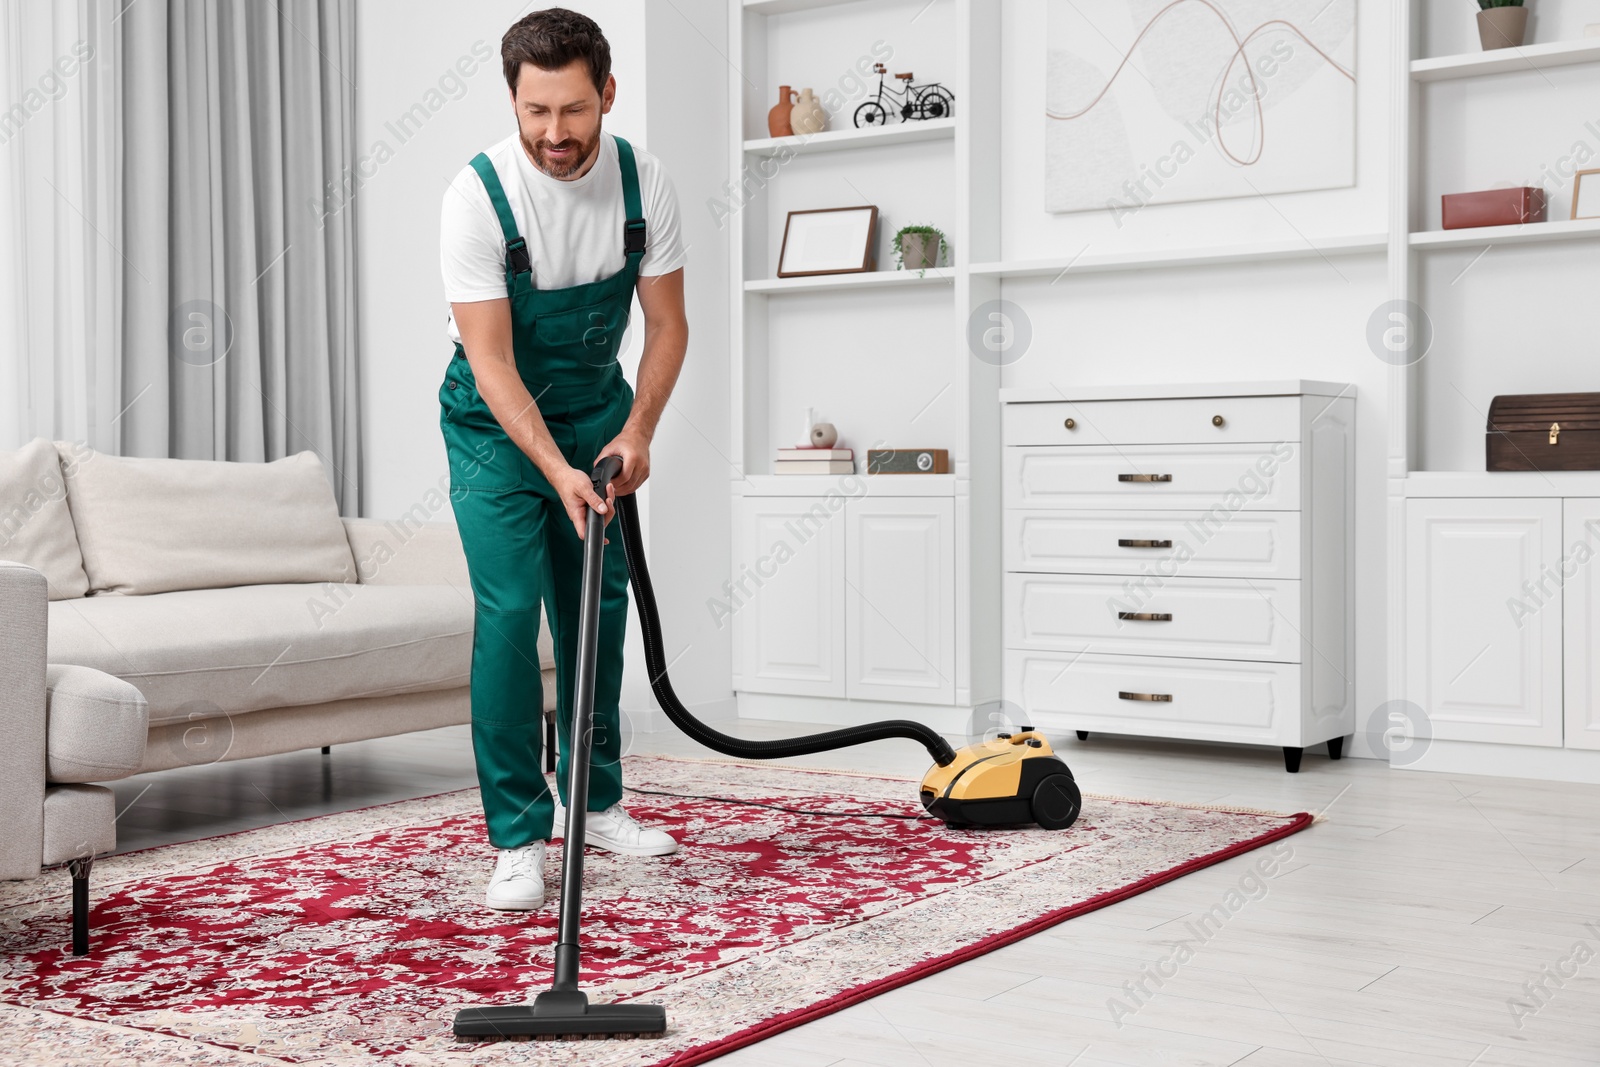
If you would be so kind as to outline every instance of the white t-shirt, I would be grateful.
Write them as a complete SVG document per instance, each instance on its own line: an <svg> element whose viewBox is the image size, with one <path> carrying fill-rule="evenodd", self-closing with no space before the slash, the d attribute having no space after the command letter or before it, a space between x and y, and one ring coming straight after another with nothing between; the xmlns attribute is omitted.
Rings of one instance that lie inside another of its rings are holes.
<svg viewBox="0 0 1600 1067"><path fill-rule="evenodd" d="M626 215L618 152L613 136L602 131L598 158L583 176L572 181L553 178L533 166L515 133L485 151L498 176L531 259L534 289L565 288L610 277L626 266L623 229ZM481 177L469 163L452 182L443 200L441 220L441 265L447 302L472 302L506 297L504 233ZM675 189L658 159L634 145L641 204L647 223L647 248L640 265L640 276L662 275L681 268L686 262ZM446 328L452 343L459 343L460 337L452 315Z"/></svg>

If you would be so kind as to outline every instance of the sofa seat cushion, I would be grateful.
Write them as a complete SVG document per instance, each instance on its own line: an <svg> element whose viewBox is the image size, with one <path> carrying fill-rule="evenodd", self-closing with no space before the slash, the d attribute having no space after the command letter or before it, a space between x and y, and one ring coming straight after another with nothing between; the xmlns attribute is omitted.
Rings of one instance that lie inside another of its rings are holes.
<svg viewBox="0 0 1600 1067"><path fill-rule="evenodd" d="M150 725L285 706L309 705L337 699L439 690L468 684L474 619L471 594L448 585L372 586L323 583L319 585L280 584L61 601L50 605L48 651L50 662L89 665L134 683L148 700Z"/></svg>
<svg viewBox="0 0 1600 1067"><path fill-rule="evenodd" d="M69 506L91 592L113 592L134 595L276 583L354 582L358 577L346 534L324 466L309 450L271 462L236 462L124 457L92 452L64 468ZM67 444L57 443L65 461Z"/></svg>
<svg viewBox="0 0 1600 1067"><path fill-rule="evenodd" d="M88 783L121 779L137 771L143 761L148 733L147 703L135 685L86 666L74 664L51 664L47 667L46 688L47 742L47 780L52 783Z"/></svg>
<svg viewBox="0 0 1600 1067"><path fill-rule="evenodd" d="M40 571L46 578L50 601L84 596L90 588L67 498L67 489L61 465L63 458L74 465L83 454L91 453L86 444L63 444L59 453L56 445L39 437L16 451L0 452L0 560L22 563Z"/></svg>

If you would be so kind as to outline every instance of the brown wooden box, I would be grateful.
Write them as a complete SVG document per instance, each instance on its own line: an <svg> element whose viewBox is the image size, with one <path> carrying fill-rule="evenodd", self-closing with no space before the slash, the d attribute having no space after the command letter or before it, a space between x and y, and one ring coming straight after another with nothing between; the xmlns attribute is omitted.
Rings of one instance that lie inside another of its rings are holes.
<svg viewBox="0 0 1600 1067"><path fill-rule="evenodd" d="M941 474L950 473L947 449L923 449L904 448L900 449L868 449L867 473L872 474Z"/></svg>
<svg viewBox="0 0 1600 1067"><path fill-rule="evenodd" d="M1491 403L1486 433L1486 470L1494 471L1600 470L1600 393L1497 395Z"/></svg>
<svg viewBox="0 0 1600 1067"><path fill-rule="evenodd" d="M1539 187L1515 187L1442 195L1442 229L1452 229L1545 222L1548 209L1546 193Z"/></svg>

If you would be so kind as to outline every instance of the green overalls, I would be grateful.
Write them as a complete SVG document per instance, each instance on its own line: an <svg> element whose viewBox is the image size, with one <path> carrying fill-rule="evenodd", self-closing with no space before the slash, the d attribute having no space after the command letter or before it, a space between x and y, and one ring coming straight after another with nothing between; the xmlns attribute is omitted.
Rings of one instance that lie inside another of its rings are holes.
<svg viewBox="0 0 1600 1067"><path fill-rule="evenodd" d="M582 543L556 492L534 463L511 441L481 397L461 345L457 344L440 390L441 424L450 466L452 504L462 539L475 601L475 629L471 666L472 739L490 843L497 848L515 848L551 837L554 806L541 769L542 684L536 644L541 601L552 624L556 664L559 751L558 788L565 794L581 589ZM634 396L617 359L645 246L645 233L634 154L628 142L616 136L624 196L626 266L610 278L560 289L533 289L529 255L493 166L483 153L473 159L506 236L506 274L517 368L563 457L587 475L601 450L624 427ZM603 810L621 799L619 705L628 601L626 559L616 538L603 556L591 770L587 811Z"/></svg>

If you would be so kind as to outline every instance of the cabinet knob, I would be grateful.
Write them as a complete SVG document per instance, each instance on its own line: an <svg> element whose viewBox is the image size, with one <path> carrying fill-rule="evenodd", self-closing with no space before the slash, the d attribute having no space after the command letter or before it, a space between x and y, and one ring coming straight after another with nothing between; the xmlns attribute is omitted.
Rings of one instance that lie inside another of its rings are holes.
<svg viewBox="0 0 1600 1067"><path fill-rule="evenodd" d="M1214 415L1211 421L1213 426L1220 428L1225 425L1225 418L1219 414L1218 415Z"/></svg>
<svg viewBox="0 0 1600 1067"><path fill-rule="evenodd" d="M1068 430L1075 430L1077 425L1074 418L1069 417L1064 420L1064 427Z"/></svg>

